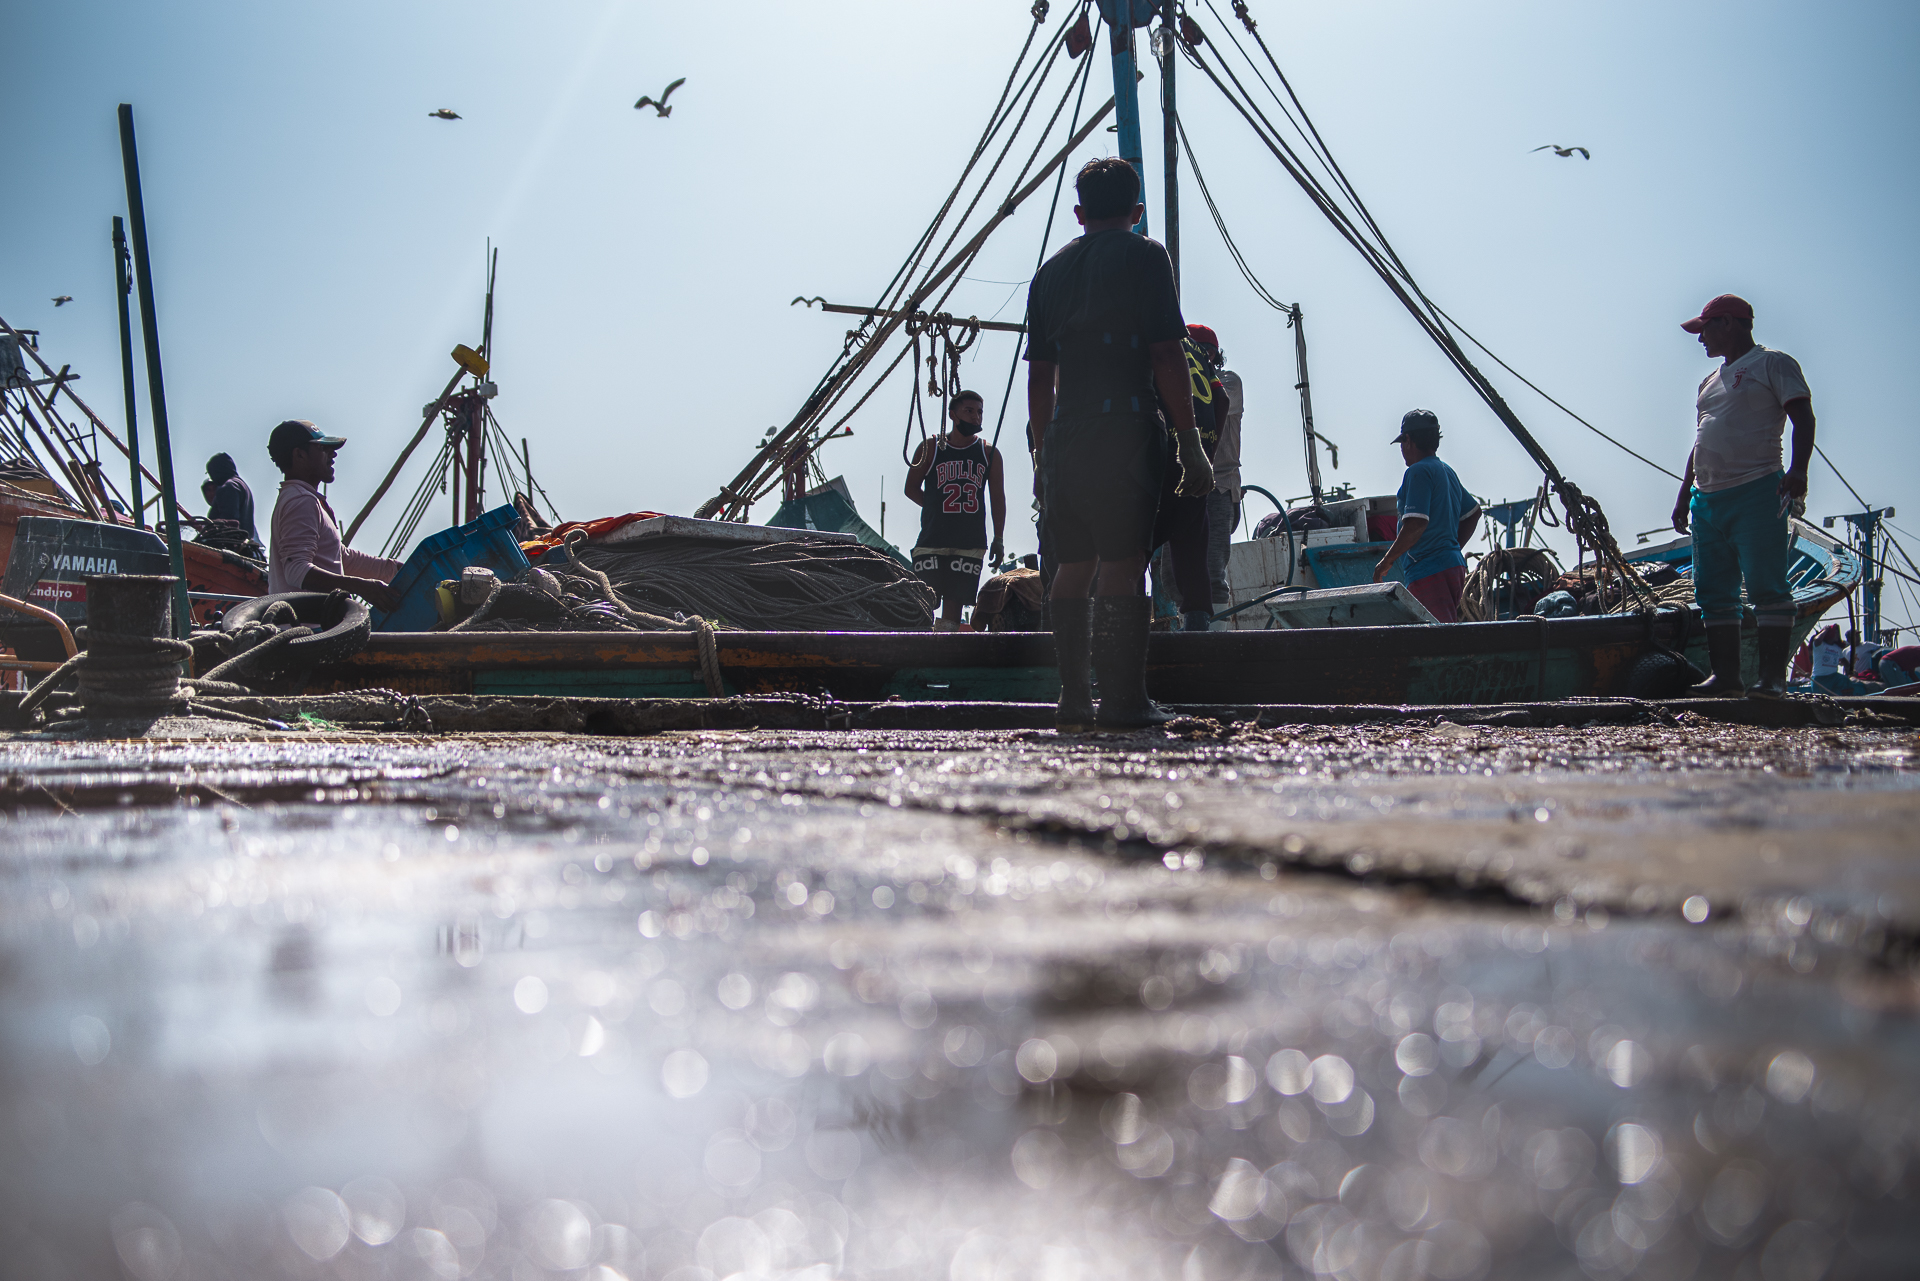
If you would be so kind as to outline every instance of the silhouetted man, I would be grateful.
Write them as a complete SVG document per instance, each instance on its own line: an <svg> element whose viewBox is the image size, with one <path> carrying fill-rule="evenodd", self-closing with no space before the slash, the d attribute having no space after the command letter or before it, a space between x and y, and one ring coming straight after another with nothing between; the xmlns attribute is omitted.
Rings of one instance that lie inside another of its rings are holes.
<svg viewBox="0 0 1920 1281"><path fill-rule="evenodd" d="M1075 214L1085 231L1042 265L1029 290L1029 423L1045 425L1040 448L1046 547L1059 566L1049 595L1061 682L1058 727L1148 727L1171 718L1147 697L1144 677L1151 602L1142 592L1168 447L1162 405L1174 429L1183 495L1204 496L1213 486L1212 469L1195 427L1182 342L1186 334L1171 266L1164 246L1130 231L1142 217L1138 174L1122 159L1088 161L1077 176ZM1090 660L1100 671L1102 695L1097 714L1091 697Z"/></svg>

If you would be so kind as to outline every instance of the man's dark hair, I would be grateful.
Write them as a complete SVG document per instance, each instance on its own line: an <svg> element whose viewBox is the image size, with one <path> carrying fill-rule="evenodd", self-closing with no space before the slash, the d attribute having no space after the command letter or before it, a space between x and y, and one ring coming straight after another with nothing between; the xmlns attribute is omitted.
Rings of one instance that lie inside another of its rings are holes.
<svg viewBox="0 0 1920 1281"><path fill-rule="evenodd" d="M206 470L209 479L217 483L222 482L238 475L238 469L230 455L223 452L214 455L207 461Z"/></svg>
<svg viewBox="0 0 1920 1281"><path fill-rule="evenodd" d="M1108 157L1091 160L1084 165L1076 177L1076 190L1083 215L1088 219L1103 219L1124 215L1137 204L1140 190L1139 176L1130 164L1120 158Z"/></svg>
<svg viewBox="0 0 1920 1281"><path fill-rule="evenodd" d="M984 398L980 393L970 390L963 390L956 393L952 398L949 404L949 413L963 401L972 400L980 403L984 408Z"/></svg>

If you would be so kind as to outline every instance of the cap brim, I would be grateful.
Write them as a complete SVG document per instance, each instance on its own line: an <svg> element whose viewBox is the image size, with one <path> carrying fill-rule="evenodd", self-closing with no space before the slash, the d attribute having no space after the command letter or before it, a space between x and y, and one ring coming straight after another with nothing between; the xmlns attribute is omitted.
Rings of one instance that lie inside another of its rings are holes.
<svg viewBox="0 0 1920 1281"><path fill-rule="evenodd" d="M307 443L333 448L337 448L347 443L346 438L333 436L322 436L312 439Z"/></svg>
<svg viewBox="0 0 1920 1281"><path fill-rule="evenodd" d="M1681 323L1681 328L1686 332L1697 335L1703 331L1708 318L1702 317L1696 317Z"/></svg>

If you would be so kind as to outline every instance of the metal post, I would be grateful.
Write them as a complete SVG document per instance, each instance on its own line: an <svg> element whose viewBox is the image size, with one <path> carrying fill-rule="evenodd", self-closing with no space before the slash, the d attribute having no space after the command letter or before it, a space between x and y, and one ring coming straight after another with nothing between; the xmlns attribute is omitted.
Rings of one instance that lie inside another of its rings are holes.
<svg viewBox="0 0 1920 1281"><path fill-rule="evenodd" d="M160 475L165 534L174 582L173 628L177 637L184 638L190 634L192 621L179 524L158 331L136 145L132 106L124 103L117 107L132 236L132 251L140 301L143 343L147 362L147 378Z"/></svg>
<svg viewBox="0 0 1920 1281"><path fill-rule="evenodd" d="M467 407L467 493L463 523L477 520L481 514L484 499L485 425L485 402L476 395L472 396Z"/></svg>
<svg viewBox="0 0 1920 1281"><path fill-rule="evenodd" d="M1297 302L1288 309L1288 323L1295 333L1295 349L1298 380L1296 388L1300 395L1301 410L1309 486L1316 507L1323 506L1322 481L1318 460L1316 438L1311 401L1303 311Z"/></svg>
<svg viewBox="0 0 1920 1281"><path fill-rule="evenodd" d="M144 504L137 421L137 407L133 363L129 297L133 288L129 265L129 255L122 218L115 214L112 219L112 237L115 253L120 346L127 439L131 476L130 498L135 528L144 528Z"/></svg>
<svg viewBox="0 0 1920 1281"><path fill-rule="evenodd" d="M1862 512L1846 514L1839 518L1848 522L1858 535L1862 564L1862 637L1872 643L1881 643L1880 610L1883 581L1879 569L1882 558L1878 550L1880 524L1896 516L1896 508L1889 507L1884 509L1868 509ZM1835 518L1829 517L1823 522L1830 528Z"/></svg>
<svg viewBox="0 0 1920 1281"><path fill-rule="evenodd" d="M1179 210L1177 171L1178 145L1175 84L1176 42L1178 35L1175 0L1161 0L1161 55L1164 174L1164 242L1170 258L1177 287L1180 277Z"/></svg>
<svg viewBox="0 0 1920 1281"><path fill-rule="evenodd" d="M1143 152L1139 118L1136 62L1133 36L1132 5L1148 5L1152 0L1108 0L1114 14L1110 20L1115 109L1120 157L1133 167L1140 180L1140 190L1144 205L1145 186ZM1139 235L1148 235L1148 219L1143 206L1141 220L1132 230Z"/></svg>

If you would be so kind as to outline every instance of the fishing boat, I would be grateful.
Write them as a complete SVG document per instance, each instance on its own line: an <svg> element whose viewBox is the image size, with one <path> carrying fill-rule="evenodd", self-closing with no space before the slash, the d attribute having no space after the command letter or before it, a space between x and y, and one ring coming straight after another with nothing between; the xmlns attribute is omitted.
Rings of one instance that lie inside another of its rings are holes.
<svg viewBox="0 0 1920 1281"><path fill-rule="evenodd" d="M1697 610L1673 593L1656 597L1641 575L1658 567L1677 579L1691 568L1686 540L1623 554L1597 502L1564 474L1466 352L1479 345L1418 286L1331 157L1242 4L1246 45L1230 30L1205 32L1168 2L1105 0L1075 5L1072 20L1040 40L1049 6L1033 5L1034 25L967 168L887 289L868 307L795 299L858 318L835 361L786 425L770 430L747 465L696 511L694 523L743 526L755 503L781 491L784 519L813 526L814 497L830 488L818 456L894 371L910 368L915 409L925 388L938 399L959 390L959 357L985 329L1021 331L1019 325L958 317L947 310L953 290L997 228L1051 182L1056 212L1069 157L1111 117L1119 154L1143 173L1135 32L1160 19L1150 45L1160 65L1167 162L1163 238L1178 265L1179 160L1184 156L1242 275L1294 330L1310 506L1324 527L1351 521L1350 538L1315 537L1288 517L1278 538L1237 543L1234 558L1252 568L1221 619L1231 630L1153 635L1147 676L1154 697L1173 704L1296 703L1476 704L1588 697L1661 697L1680 692L1706 660ZM1553 501L1599 578L1619 585L1618 599L1597 613L1550 619L1495 602L1485 621L1439 626L1394 584L1372 585L1367 570L1388 547L1392 499L1324 491L1319 475L1301 306L1275 299L1249 270L1204 184L1175 110L1175 66L1184 60L1227 97L1265 148L1367 262L1542 471L1541 506ZM800 693L844 700L1053 701L1059 693L1050 633L731 629L672 631L377 631L359 654L311 674L311 692L383 688L409 693L646 698ZM525 441L516 453L491 414L492 253L481 346L455 349L456 371L346 535L350 541L436 424L446 428L438 459L404 508L384 552L403 554L435 494L452 492L454 521L481 519L489 474L531 515L535 487ZM1862 581L1862 564L1846 545L1799 520L1794 523L1795 642ZM1265 77L1255 47L1288 97L1291 138L1271 120L1239 77ZM1085 111L1102 33L1111 59L1113 97ZM1056 106L1041 101L1057 66L1071 67ZM871 529L842 520L843 535L871 543ZM1247 64L1238 75L1227 67L1228 46ZM961 244L976 208L984 220ZM939 406L918 417L943 422Z"/></svg>
<svg viewBox="0 0 1920 1281"><path fill-rule="evenodd" d="M795 632L721 631L714 636L721 688L706 679L699 636L682 632L375 633L366 648L347 662L317 671L307 687L315 693L385 687L405 693L569 697L674 698L792 693L856 702L886 700L1051 702L1059 696L1052 637L1049 633ZM1149 685L1155 697L1175 704L1480 704L1587 697L1668 697L1693 678L1672 657L1678 652L1703 667L1706 659L1696 611L1677 609L1555 619L1528 617L1462 624L1337 625L1200 633L1155 633L1149 644ZM1860 563L1847 547L1812 526L1794 523L1795 644L1859 581ZM1685 547L1671 544L1641 553L1644 560L1685 564ZM1751 626L1747 628L1748 665L1754 663Z"/></svg>
<svg viewBox="0 0 1920 1281"><path fill-rule="evenodd" d="M138 504L119 489L103 462L103 449L118 450L131 476L159 494L159 482L76 393L70 365L56 370L39 352L36 331L15 329L0 317L0 567L0 594L54 612L70 627L86 622L86 577L97 573L171 573L171 560L164 539L133 513ZM253 559L207 543L185 542L181 550L196 623L212 625L230 603L260 595L266 589L265 567ZM0 606L0 643L24 660L43 662L65 657L58 630L44 618Z"/></svg>

